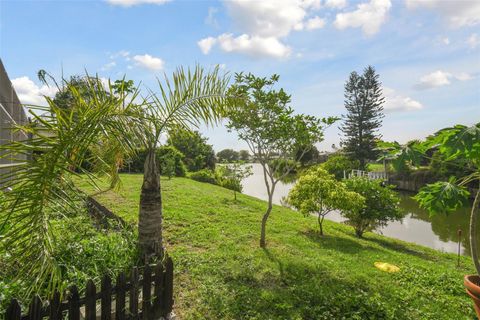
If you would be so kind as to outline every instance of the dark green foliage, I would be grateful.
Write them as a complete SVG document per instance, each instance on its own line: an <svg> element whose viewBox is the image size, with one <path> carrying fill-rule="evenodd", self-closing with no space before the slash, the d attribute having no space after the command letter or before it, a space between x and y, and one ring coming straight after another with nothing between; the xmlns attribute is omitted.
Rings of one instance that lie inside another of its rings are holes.
<svg viewBox="0 0 480 320"><path fill-rule="evenodd" d="M394 169L396 173L404 176L407 175L424 162L426 149L423 143L418 140L412 140L403 145L395 141L393 142L387 142L381 141L377 143L377 148L382 154L379 160L389 161Z"/></svg>
<svg viewBox="0 0 480 320"><path fill-rule="evenodd" d="M320 165L331 174L333 174L338 181L344 178L344 171L348 177L348 173L352 171L350 170L358 169L360 165L358 160L353 160L344 155L340 154L329 155L328 160Z"/></svg>
<svg viewBox="0 0 480 320"><path fill-rule="evenodd" d="M156 150L157 157L159 161L158 162L160 165L160 174L166 175L170 177L174 176L181 177L186 176L186 169L184 164L182 160L185 156L178 150L172 146L162 146Z"/></svg>
<svg viewBox="0 0 480 320"><path fill-rule="evenodd" d="M182 153L175 148L171 146L163 146L156 149L156 162L159 168L160 174L171 177L172 176L177 176L182 177L186 175L186 169L184 164L182 160L184 157ZM126 160L124 165L121 169L122 172L135 173L143 173L144 169L144 165L147 153L147 150L142 149L137 151L135 155L131 158Z"/></svg>
<svg viewBox="0 0 480 320"><path fill-rule="evenodd" d="M218 184L215 174L212 170L206 169L201 169L203 170L196 171L189 174L189 178L201 182L213 184Z"/></svg>
<svg viewBox="0 0 480 320"><path fill-rule="evenodd" d="M318 150L315 145L311 145L311 146L305 148L305 147L298 148L295 158L303 167L317 163L318 163L320 154Z"/></svg>
<svg viewBox="0 0 480 320"><path fill-rule="evenodd" d="M66 218L62 217L49 221L56 241L52 250L54 255L61 267L61 277L62 281L60 290L65 290L69 285L76 284L82 292L88 279L92 279L99 286L102 275L107 274L114 278L119 272L130 269L133 265L137 264L138 253L136 243L137 236L131 227L123 228L117 225L115 229L97 229L90 218L85 215ZM23 303L27 304L32 296L24 296L28 289L26 285L28 280L18 275L16 263L9 264L11 260L4 260L3 252L0 256L0 315L11 298L20 298ZM51 292L43 285L37 293L44 299ZM16 275L21 278L15 279Z"/></svg>
<svg viewBox="0 0 480 320"><path fill-rule="evenodd" d="M436 150L433 154L429 165L430 169L435 176L439 179L444 180L448 180L449 177L453 176L459 178L466 176L474 172L474 168L471 162L467 159L463 158L459 158L448 160L440 151Z"/></svg>
<svg viewBox="0 0 480 320"><path fill-rule="evenodd" d="M219 162L230 163L234 162L239 160L239 152L236 151L232 149L224 149L217 153L217 155L216 155Z"/></svg>
<svg viewBox="0 0 480 320"><path fill-rule="evenodd" d="M251 160L250 158L250 154L248 150L240 150L239 153L239 160L242 161L247 162Z"/></svg>
<svg viewBox="0 0 480 320"><path fill-rule="evenodd" d="M388 222L403 219L403 214L399 207L400 200L394 191L389 187L383 187L381 180L373 180L366 178L355 177L357 178L345 179L344 182L348 190L358 193L365 198L365 206L359 210L343 210L342 215L348 219L347 223L353 226L358 237L362 237L365 231L371 231L381 227L386 226Z"/></svg>
<svg viewBox="0 0 480 320"><path fill-rule="evenodd" d="M204 137L197 131L192 131L181 129L169 130L167 144L172 146L179 150L184 156L183 161L189 171L197 171L203 169L209 169L213 170L215 167L215 154L211 145L207 144L208 139Z"/></svg>
<svg viewBox="0 0 480 320"><path fill-rule="evenodd" d="M345 107L347 110L347 114L343 116L343 123L340 128L343 133L342 145L345 151L351 158L359 161L360 169L364 170L368 160L377 160L376 142L380 137L377 130L381 127L383 115L383 106L384 100L379 76L372 66L368 66L361 75L354 71L351 74L345 85Z"/></svg>
<svg viewBox="0 0 480 320"><path fill-rule="evenodd" d="M465 187L459 186L456 183L455 178L451 177L449 181L442 181L431 184L429 184L421 189L419 193L413 198L419 202L419 206L427 210L432 214L443 212L447 213L452 212L467 205L469 194Z"/></svg>

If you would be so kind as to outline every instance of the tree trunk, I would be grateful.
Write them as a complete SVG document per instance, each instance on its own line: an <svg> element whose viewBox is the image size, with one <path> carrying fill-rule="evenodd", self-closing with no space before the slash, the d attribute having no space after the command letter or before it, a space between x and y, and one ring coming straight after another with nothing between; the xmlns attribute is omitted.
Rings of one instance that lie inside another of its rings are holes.
<svg viewBox="0 0 480 320"><path fill-rule="evenodd" d="M480 263L478 257L477 245L476 238L476 232L478 213L478 209L480 202L480 187L476 194L474 202L471 210L470 225L470 238L471 256L475 266L478 275L480 275Z"/></svg>
<svg viewBox="0 0 480 320"><path fill-rule="evenodd" d="M261 248L265 248L266 246L266 224L269 216L271 212L273 206L272 204L273 198L271 193L269 196L268 203L268 207L265 213L262 218L261 227L260 246Z"/></svg>
<svg viewBox="0 0 480 320"><path fill-rule="evenodd" d="M139 245L146 262L153 256L163 257L162 226L162 205L160 181L160 176L157 168L154 149L150 149L147 155L144 166L144 177L141 192L140 199L139 222L138 226L139 240Z"/></svg>
<svg viewBox="0 0 480 320"><path fill-rule="evenodd" d="M318 214L318 218L319 230L319 235L322 236L324 235L323 230L323 225L324 215Z"/></svg>

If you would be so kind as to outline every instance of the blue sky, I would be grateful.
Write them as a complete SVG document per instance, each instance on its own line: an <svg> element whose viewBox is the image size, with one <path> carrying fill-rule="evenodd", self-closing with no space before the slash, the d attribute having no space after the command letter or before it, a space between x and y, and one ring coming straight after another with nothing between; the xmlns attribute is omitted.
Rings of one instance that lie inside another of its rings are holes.
<svg viewBox="0 0 480 320"><path fill-rule="evenodd" d="M449 0L352 0L202 1L126 0L94 1L0 1L0 56L23 103L41 103L41 94L53 95L53 90L42 86L35 77L38 69L45 69L60 77L62 68L65 75L79 74L87 71L111 79L126 77L155 90L155 77L170 73L179 65L190 66L199 63L207 67L218 64L230 72L246 71L265 76L275 73L280 75L279 85L292 94L292 107L298 112L321 116L341 115L343 111L343 84L352 70L360 71L369 64L377 69L384 87L386 116L381 131L385 139L403 142L416 138L421 138L443 127L458 123L471 124L480 120L480 1ZM217 151L227 147L238 149L246 146L223 127L201 128ZM332 143L339 144L339 129L335 126L327 130L325 141L318 146L327 151Z"/></svg>

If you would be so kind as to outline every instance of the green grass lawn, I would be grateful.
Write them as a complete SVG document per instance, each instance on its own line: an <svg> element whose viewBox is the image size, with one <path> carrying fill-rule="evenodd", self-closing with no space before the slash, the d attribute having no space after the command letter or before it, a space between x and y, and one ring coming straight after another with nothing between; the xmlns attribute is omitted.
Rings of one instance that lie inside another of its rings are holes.
<svg viewBox="0 0 480 320"><path fill-rule="evenodd" d="M474 319L472 304L463 287L463 275L473 272L470 259L462 256L460 269L456 267L456 256L369 233L362 239L357 239L350 227L329 221L325 222L326 237L318 237L316 219L276 205L267 226L268 249L258 248L261 215L266 207L266 202L240 194L237 202L233 201L233 191L183 178L162 179L165 218L164 222L166 247L175 264L175 311L180 319ZM141 175L122 175L123 185L118 192L109 191L95 197L129 223L137 223L139 192L142 179ZM376 261L389 262L400 267L401 271L393 274L380 271L373 266ZM94 191L80 182L81 187L90 192Z"/></svg>

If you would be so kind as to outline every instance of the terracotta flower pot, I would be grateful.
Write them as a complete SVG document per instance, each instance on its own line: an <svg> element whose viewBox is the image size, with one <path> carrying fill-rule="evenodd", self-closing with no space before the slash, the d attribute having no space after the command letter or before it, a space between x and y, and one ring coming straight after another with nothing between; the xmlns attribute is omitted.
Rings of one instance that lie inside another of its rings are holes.
<svg viewBox="0 0 480 320"><path fill-rule="evenodd" d="M466 275L464 278L464 285L466 289L467 294L471 297L474 302L474 308L476 312L478 318L480 319L480 276L476 275Z"/></svg>

